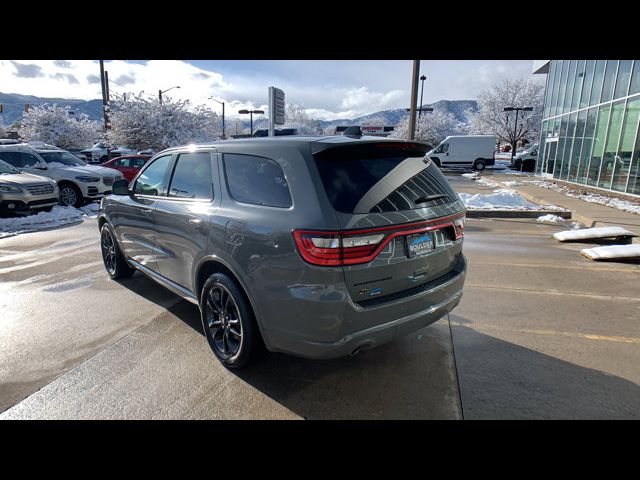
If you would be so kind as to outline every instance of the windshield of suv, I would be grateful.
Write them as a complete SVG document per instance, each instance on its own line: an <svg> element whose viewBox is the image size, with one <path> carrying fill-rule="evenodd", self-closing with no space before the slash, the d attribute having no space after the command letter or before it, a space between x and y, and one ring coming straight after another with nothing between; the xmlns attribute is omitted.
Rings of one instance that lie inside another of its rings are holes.
<svg viewBox="0 0 640 480"><path fill-rule="evenodd" d="M77 157L67 152L60 151L62 152L39 152L40 156L49 164L55 163L59 163L68 166L83 166L88 164Z"/></svg>
<svg viewBox="0 0 640 480"><path fill-rule="evenodd" d="M19 171L9 164L1 160L0 161L0 174L15 174L20 173Z"/></svg>

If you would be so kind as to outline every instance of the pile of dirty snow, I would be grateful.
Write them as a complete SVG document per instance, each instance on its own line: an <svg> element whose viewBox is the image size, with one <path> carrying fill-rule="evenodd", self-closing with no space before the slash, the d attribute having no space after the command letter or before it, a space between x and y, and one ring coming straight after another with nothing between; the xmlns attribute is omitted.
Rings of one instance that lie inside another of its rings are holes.
<svg viewBox="0 0 640 480"><path fill-rule="evenodd" d="M33 215L7 218L0 218L0 238L4 238L24 233L38 231L78 223L87 218L96 218L99 205L96 203L92 203L80 208L66 207L55 205L49 213L43 211Z"/></svg>

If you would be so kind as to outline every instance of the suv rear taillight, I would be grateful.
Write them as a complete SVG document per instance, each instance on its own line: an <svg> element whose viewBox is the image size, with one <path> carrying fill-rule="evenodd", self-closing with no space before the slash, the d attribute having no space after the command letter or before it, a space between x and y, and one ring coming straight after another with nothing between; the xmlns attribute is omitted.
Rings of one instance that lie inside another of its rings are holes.
<svg viewBox="0 0 640 480"><path fill-rule="evenodd" d="M339 232L316 231L312 230L294 230L293 233L296 245L302 257L308 262L316 265L331 266L352 265L356 264L367 263L374 259L387 244L395 237L434 230L448 228L452 230L457 241L464 236L464 215L456 215L449 217L423 222L360 230L350 230Z"/></svg>

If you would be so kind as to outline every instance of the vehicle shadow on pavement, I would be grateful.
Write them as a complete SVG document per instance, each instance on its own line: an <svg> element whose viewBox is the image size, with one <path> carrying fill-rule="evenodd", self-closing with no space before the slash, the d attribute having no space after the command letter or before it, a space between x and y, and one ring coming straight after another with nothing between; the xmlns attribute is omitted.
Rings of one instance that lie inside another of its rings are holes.
<svg viewBox="0 0 640 480"><path fill-rule="evenodd" d="M252 364L241 370L228 370L234 375L298 415L310 419L460 419L460 407L448 323L443 319L435 324L372 350L362 352L356 356L332 360L310 360L277 353L266 352ZM198 307L186 301L182 301L167 309L174 315L204 337Z"/></svg>
<svg viewBox="0 0 640 480"><path fill-rule="evenodd" d="M454 345L464 414L465 419L640 419L640 386L622 378L577 365L485 334L463 324L470 322L462 317L451 315Z"/></svg>

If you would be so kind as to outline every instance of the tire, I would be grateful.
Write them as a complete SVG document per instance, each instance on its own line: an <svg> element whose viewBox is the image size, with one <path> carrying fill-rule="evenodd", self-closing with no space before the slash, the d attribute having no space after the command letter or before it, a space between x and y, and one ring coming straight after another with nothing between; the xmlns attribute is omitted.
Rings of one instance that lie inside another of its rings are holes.
<svg viewBox="0 0 640 480"><path fill-rule="evenodd" d="M483 171L485 168L485 162L482 160L476 160L476 162L474 162L473 169L479 171Z"/></svg>
<svg viewBox="0 0 640 480"><path fill-rule="evenodd" d="M200 294L200 307L202 324L208 344L220 362L229 369L238 369L244 367L257 357L261 350L261 335L251 307L241 289L236 282L223 273L215 273L210 276L205 283Z"/></svg>
<svg viewBox="0 0 640 480"><path fill-rule="evenodd" d="M111 227L105 222L100 231L101 235L101 239L100 243L103 261L106 270L111 279L116 280L128 278L136 271L130 266L124 257L118 245Z"/></svg>
<svg viewBox="0 0 640 480"><path fill-rule="evenodd" d="M83 205L84 199L82 193L78 187L70 183L64 183L59 187L60 191L60 201L61 205L66 206L72 206L77 208Z"/></svg>

